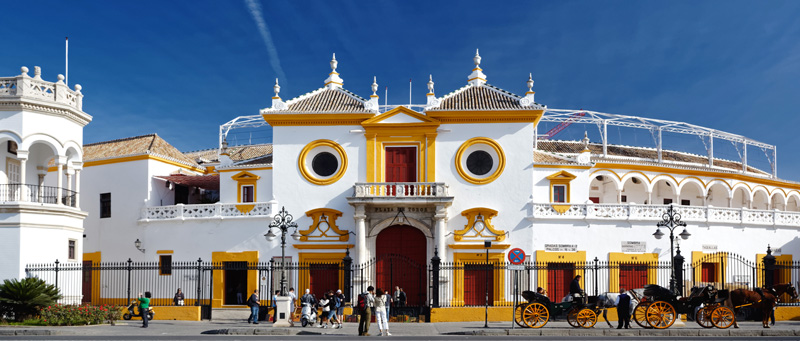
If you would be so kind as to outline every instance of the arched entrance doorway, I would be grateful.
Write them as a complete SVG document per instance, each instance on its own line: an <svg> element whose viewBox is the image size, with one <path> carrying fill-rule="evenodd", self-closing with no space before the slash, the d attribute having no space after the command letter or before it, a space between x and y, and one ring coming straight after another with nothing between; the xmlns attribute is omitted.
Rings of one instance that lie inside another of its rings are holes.
<svg viewBox="0 0 800 341"><path fill-rule="evenodd" d="M406 294L406 306L422 306L426 299L425 275L426 271L426 252L427 248L425 235L415 227L403 225L395 225L385 229L378 234L376 242L376 260L377 264L376 271L376 288L380 288L393 294L395 286L400 286Z"/></svg>

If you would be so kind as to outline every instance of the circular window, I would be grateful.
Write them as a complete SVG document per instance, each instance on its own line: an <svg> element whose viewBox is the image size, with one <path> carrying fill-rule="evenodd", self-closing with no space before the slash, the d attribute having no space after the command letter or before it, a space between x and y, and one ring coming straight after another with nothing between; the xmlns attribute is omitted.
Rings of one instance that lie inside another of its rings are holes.
<svg viewBox="0 0 800 341"><path fill-rule="evenodd" d="M329 152L322 152L315 155L312 160L312 170L318 175L323 177L327 177L335 173L338 168L338 160L334 155Z"/></svg>
<svg viewBox="0 0 800 341"><path fill-rule="evenodd" d="M345 151L340 145L333 141L329 140L317 140L310 143L303 148L298 159L298 167L301 174L307 181L317 185L326 185L331 184L339 180L345 173L347 166L347 159Z"/></svg>
<svg viewBox="0 0 800 341"><path fill-rule="evenodd" d="M505 156L501 147L497 142L489 138L483 137L476 137L465 142L461 145L456 154L455 163L456 169L459 175L466 181L473 184L481 185L490 183L499 177L503 171L505 164Z"/></svg>
<svg viewBox="0 0 800 341"><path fill-rule="evenodd" d="M481 150L477 150L469 154L466 161L467 169L472 173L476 175L484 175L488 173L492 168L493 164L493 160L490 154L485 151Z"/></svg>

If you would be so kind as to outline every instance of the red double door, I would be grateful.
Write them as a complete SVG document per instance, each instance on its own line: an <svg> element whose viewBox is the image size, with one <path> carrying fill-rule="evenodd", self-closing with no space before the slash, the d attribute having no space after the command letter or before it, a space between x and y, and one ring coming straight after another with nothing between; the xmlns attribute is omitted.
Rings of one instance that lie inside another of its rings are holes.
<svg viewBox="0 0 800 341"><path fill-rule="evenodd" d="M397 225L386 228L378 234L376 242L376 253L377 269L376 287L393 294L397 285L406 293L407 305L414 306L422 305L426 297L426 237L421 231L411 226Z"/></svg>
<svg viewBox="0 0 800 341"><path fill-rule="evenodd" d="M386 161L385 172L385 182L417 182L417 161L416 156L417 152L416 147L385 147L385 154Z"/></svg>

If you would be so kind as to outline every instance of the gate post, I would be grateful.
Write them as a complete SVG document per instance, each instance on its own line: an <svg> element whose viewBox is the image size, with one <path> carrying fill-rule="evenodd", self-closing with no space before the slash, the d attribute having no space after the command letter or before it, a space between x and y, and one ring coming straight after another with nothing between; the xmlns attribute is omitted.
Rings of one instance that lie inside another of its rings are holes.
<svg viewBox="0 0 800 341"><path fill-rule="evenodd" d="M197 262L197 286L196 291L197 293L196 298L195 305L198 306L200 305L201 289L201 262L202 262L201 258L198 258Z"/></svg>
<svg viewBox="0 0 800 341"><path fill-rule="evenodd" d="M266 301L268 301L270 306L272 305L273 286L274 278L274 262L275 262L274 258L271 258L269 264L270 273L269 280L269 290L267 294L269 298L270 299Z"/></svg>
<svg viewBox="0 0 800 341"><path fill-rule="evenodd" d="M441 260L438 254L438 247L435 246L434 255L431 259L432 272L431 273L432 279L431 277L432 288L431 295L433 300L431 305L438 308L440 303L439 298L439 291L440 269Z"/></svg>
<svg viewBox="0 0 800 341"><path fill-rule="evenodd" d="M764 287L768 289L772 288L774 284L774 276L776 264L776 260L772 253L771 248L768 244L767 254L762 260L764 267Z"/></svg>
<svg viewBox="0 0 800 341"><path fill-rule="evenodd" d="M127 261L127 299L126 303L131 301L131 272L132 270L131 265L132 261L130 257Z"/></svg>
<svg viewBox="0 0 800 341"><path fill-rule="evenodd" d="M678 293L680 293L683 297L683 288L684 284L683 275L683 266L685 258L681 255L680 248L678 245L676 253L673 260L673 265L674 267L673 272L675 275L675 287Z"/></svg>
<svg viewBox="0 0 800 341"><path fill-rule="evenodd" d="M58 281L59 263L60 263L57 258L55 261L55 287L58 288Z"/></svg>
<svg viewBox="0 0 800 341"><path fill-rule="evenodd" d="M593 275L594 281L594 295L598 297L598 278L599 264L599 260L596 256L594 259Z"/></svg>
<svg viewBox="0 0 800 341"><path fill-rule="evenodd" d="M345 257L342 259L343 277L344 288L343 289L346 296L345 299L350 299L352 303L352 277L351 269L352 263L352 259L349 252L349 247L347 247Z"/></svg>

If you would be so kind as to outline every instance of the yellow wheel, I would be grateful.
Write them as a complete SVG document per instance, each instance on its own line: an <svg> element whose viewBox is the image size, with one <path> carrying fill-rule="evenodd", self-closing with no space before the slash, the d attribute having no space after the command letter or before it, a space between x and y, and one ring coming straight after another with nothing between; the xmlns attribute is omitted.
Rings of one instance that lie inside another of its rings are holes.
<svg viewBox="0 0 800 341"><path fill-rule="evenodd" d="M633 314L633 318L637 325L643 328L648 329L652 328L646 321L646 314L647 308L650 303L646 301L641 301L643 302L638 303L635 308Z"/></svg>
<svg viewBox="0 0 800 341"><path fill-rule="evenodd" d="M528 327L535 328L540 328L544 326L548 322L549 318L549 311L544 305L540 303L535 302L527 305L524 309L522 313L522 318L525 323Z"/></svg>
<svg viewBox="0 0 800 341"><path fill-rule="evenodd" d="M722 329L728 328L734 323L735 319L735 315L733 311L727 307L721 306L715 309L714 309L710 316L711 323L716 327Z"/></svg>
<svg viewBox="0 0 800 341"><path fill-rule="evenodd" d="M571 308L567 313L566 315L568 324L573 327L578 328L582 326L577 322L578 310L574 308Z"/></svg>
<svg viewBox="0 0 800 341"><path fill-rule="evenodd" d="M524 321L522 317L524 309L529 304L520 304L516 306L514 315L515 323L519 326L524 328L528 328L527 324Z"/></svg>
<svg viewBox="0 0 800 341"><path fill-rule="evenodd" d="M593 310L586 308L580 310L577 314L577 319L576 317L577 322L581 327L586 328L592 328L596 324L597 320L597 314Z"/></svg>
<svg viewBox="0 0 800 341"><path fill-rule="evenodd" d="M714 326L711 320L711 314L717 306L710 305L712 306L706 306L698 310L695 317L697 324L704 328L710 328L714 327Z"/></svg>
<svg viewBox="0 0 800 341"><path fill-rule="evenodd" d="M646 314L646 322L652 327L658 329L665 329L669 327L674 323L677 316L674 307L670 303L663 301L657 301L652 303L647 307Z"/></svg>

